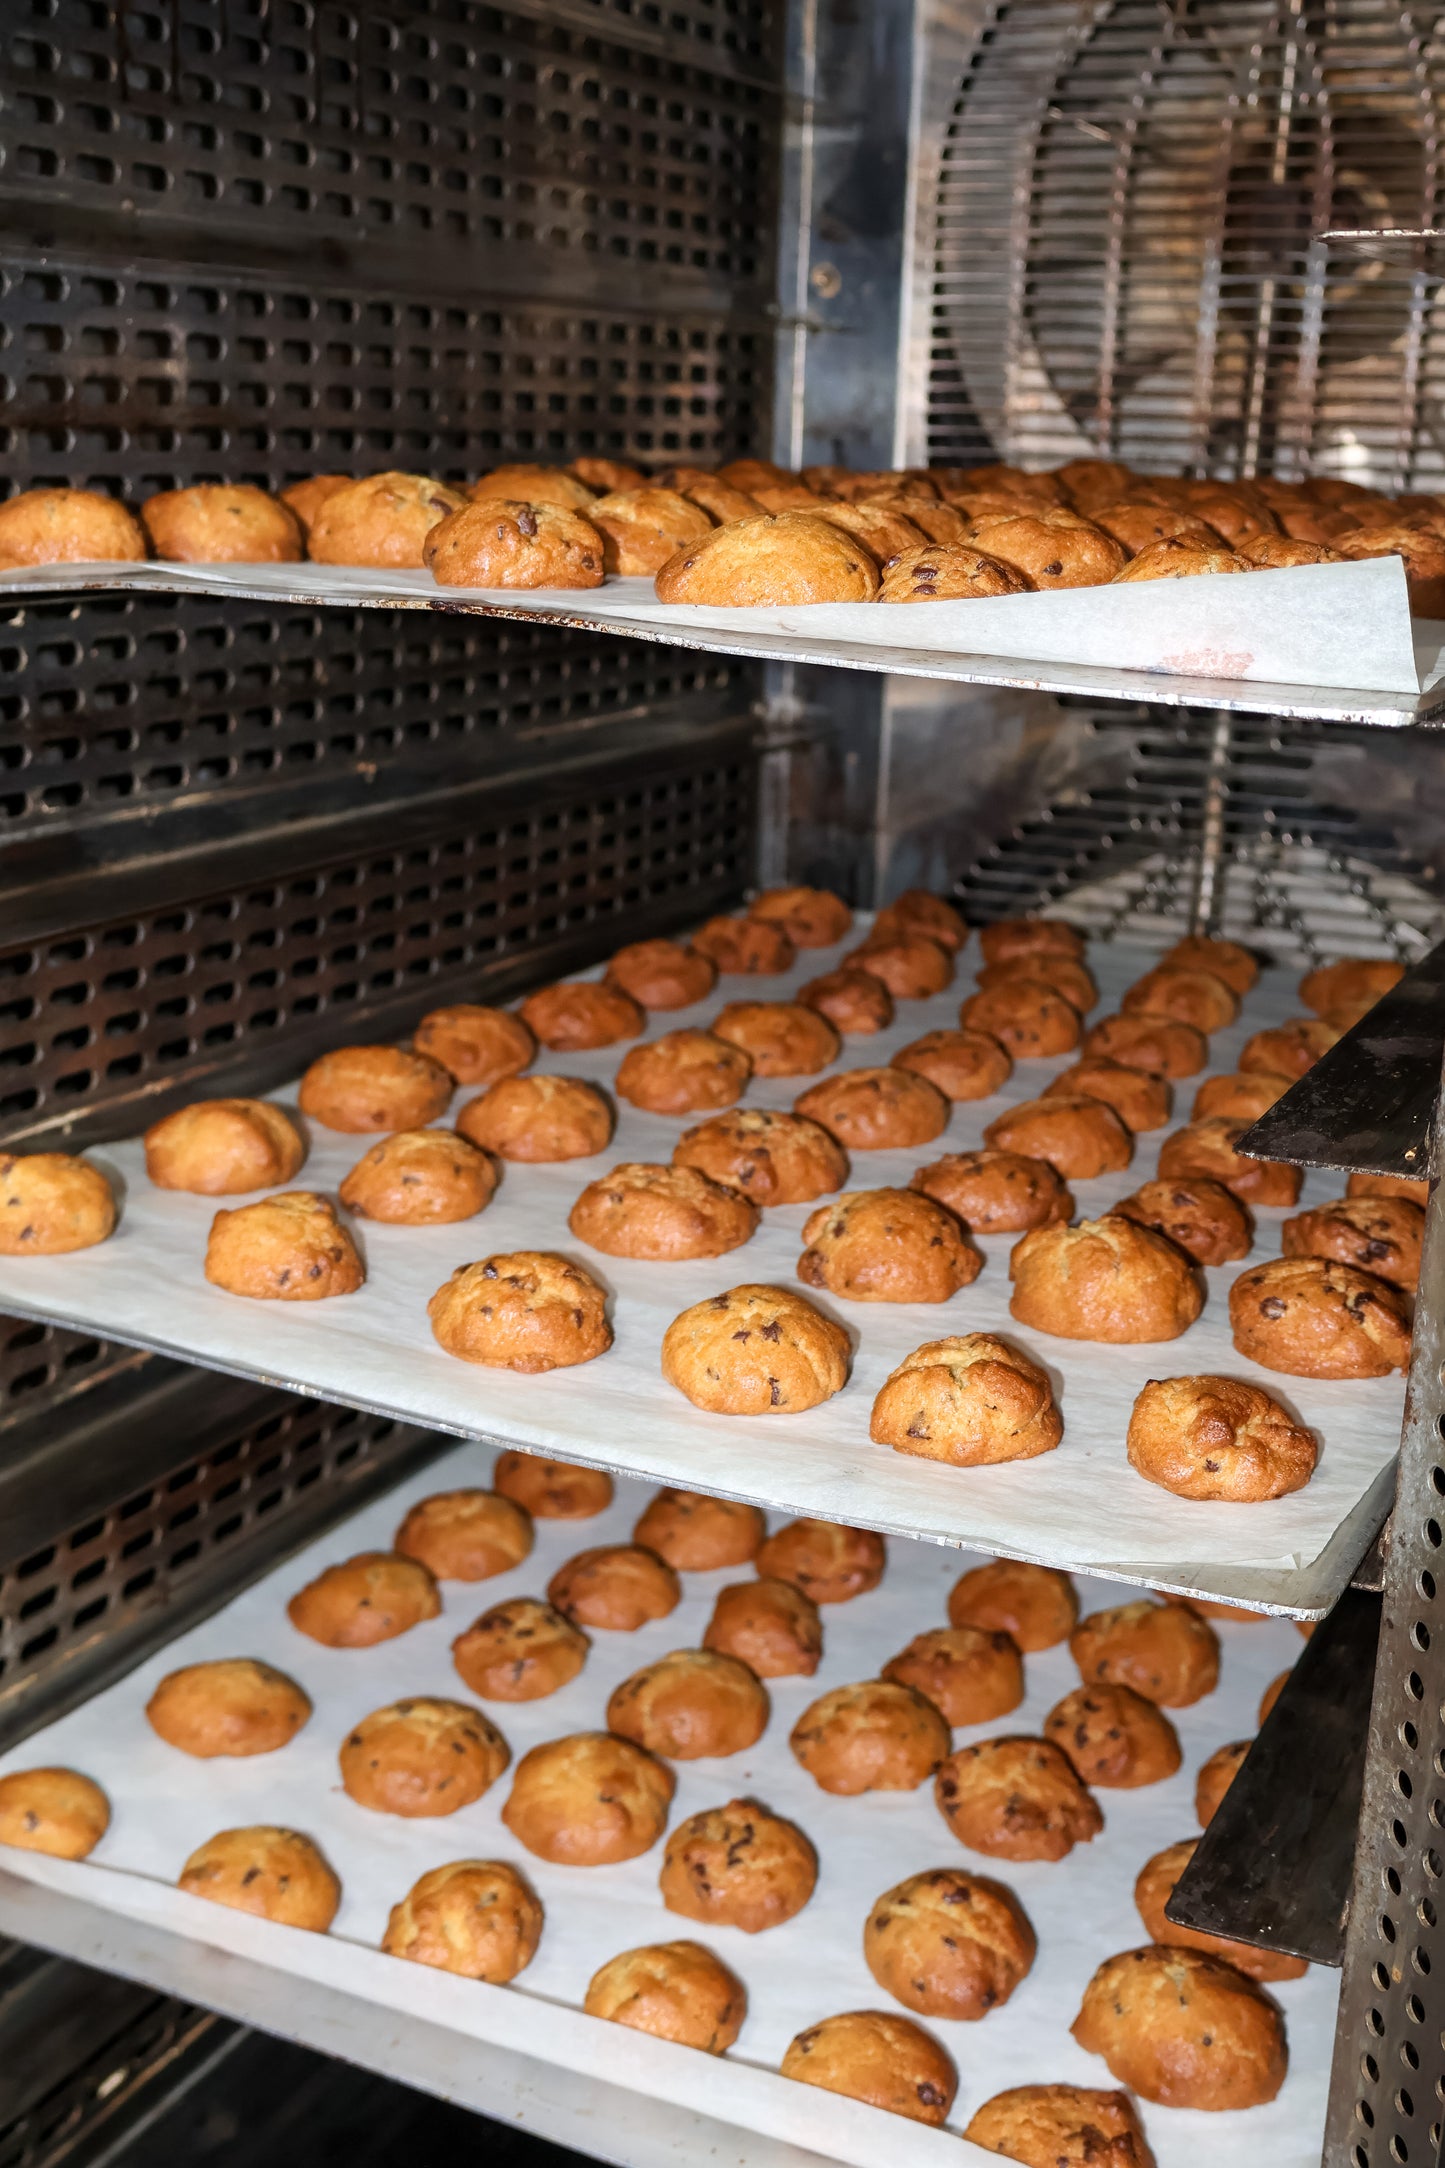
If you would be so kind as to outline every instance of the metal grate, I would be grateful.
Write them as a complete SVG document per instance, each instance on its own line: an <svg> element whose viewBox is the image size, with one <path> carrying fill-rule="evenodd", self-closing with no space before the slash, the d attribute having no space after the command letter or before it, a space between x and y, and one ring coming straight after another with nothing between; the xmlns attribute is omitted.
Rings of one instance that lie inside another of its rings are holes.
<svg viewBox="0 0 1445 2168"><path fill-rule="evenodd" d="M76 2065L63 2082L0 2130L0 2168L50 2168L100 2157L116 2123L124 2123L143 2092L164 2088L187 2062L222 2048L231 2031L218 2017L171 1997L157 1997L137 1988L129 1994L134 2014L108 2041L83 2040ZM89 1976L75 1967L77 1995L82 1995Z"/></svg>
<svg viewBox="0 0 1445 2168"><path fill-rule="evenodd" d="M629 936L629 925L660 915L673 921L746 884L751 859L756 760L741 747L734 759L653 764L652 779L622 786L604 774L582 792L505 820L470 816L435 840L393 848L0 952L0 1134L26 1132L201 1078L251 1057L269 1060L277 1078L302 1064L310 1026L336 1039L353 1018L412 1002L414 1015L452 983L476 986L484 973L528 964L539 974L549 945L582 940L594 953Z"/></svg>
<svg viewBox="0 0 1445 2168"><path fill-rule="evenodd" d="M152 1360L146 1353L103 1340L90 1334L0 1315L0 1437L9 1425L49 1412L76 1395L125 1372L137 1370Z"/></svg>
<svg viewBox="0 0 1445 2168"><path fill-rule="evenodd" d="M191 1459L178 1450L174 1469L71 1526L64 1526L27 1557L0 1564L0 1713L9 1719L43 1695L74 1661L91 1658L101 1643L124 1652L127 1634L152 1615L198 1594L214 1603L233 1559L260 1543L266 1561L281 1555L290 1523L329 1491L354 1484L361 1472L414 1453L423 1434L406 1425L286 1394L257 1394L244 1421L223 1427L222 1437Z"/></svg>
<svg viewBox="0 0 1445 2168"><path fill-rule="evenodd" d="M935 460L970 458L992 443L1006 456L1041 464L1097 449L1149 468L1342 473L1391 486L1445 484L1445 323L1438 278L1318 239L1332 228L1439 226L1445 37L1434 14L1386 0L1196 0L1109 0L1099 9L1061 0L994 0L962 82L942 151L935 229L929 446Z"/></svg>
<svg viewBox="0 0 1445 2168"><path fill-rule="evenodd" d="M431 8L313 5L310 0L182 0L118 10L90 0L23 0L0 85L10 223L39 241L0 271L0 445L10 486L58 479L142 490L215 477L276 484L308 471L409 466L466 475L499 453L719 454L745 447L770 378L770 292L779 101L771 76L782 11L765 0L575 1L559 9L439 0Z"/></svg>

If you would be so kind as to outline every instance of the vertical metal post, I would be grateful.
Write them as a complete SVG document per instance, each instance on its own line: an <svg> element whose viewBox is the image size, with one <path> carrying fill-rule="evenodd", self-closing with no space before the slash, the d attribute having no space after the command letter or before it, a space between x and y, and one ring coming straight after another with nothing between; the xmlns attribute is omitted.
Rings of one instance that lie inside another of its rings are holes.
<svg viewBox="0 0 1445 2168"><path fill-rule="evenodd" d="M1445 2096L1445 1789L1445 1185L1436 1180L1430 1193L1395 1506L1389 1531L1379 1648L1326 2132L1324 2168L1433 2168L1441 2147ZM1440 1169L1445 1128L1438 1107L1431 1142L1433 1166Z"/></svg>
<svg viewBox="0 0 1445 2168"><path fill-rule="evenodd" d="M1215 722L1203 784L1198 851L1189 915L1189 932L1200 936L1213 932L1218 921L1222 901L1220 888L1227 837L1228 769L1232 746L1232 718L1228 711L1220 711Z"/></svg>

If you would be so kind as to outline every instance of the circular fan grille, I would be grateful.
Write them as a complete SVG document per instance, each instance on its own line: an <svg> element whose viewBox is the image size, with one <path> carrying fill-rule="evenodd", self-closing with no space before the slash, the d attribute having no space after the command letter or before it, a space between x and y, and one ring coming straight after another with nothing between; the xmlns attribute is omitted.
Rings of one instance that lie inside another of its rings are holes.
<svg viewBox="0 0 1445 2168"><path fill-rule="evenodd" d="M1099 450L1154 470L1336 472L1390 486L1445 486L1445 305L1433 257L1395 263L1321 238L1340 229L1438 226L1445 20L1380 0L1110 0L1088 7L1059 0L1001 0L986 22L962 82L942 149L935 235L929 450L934 461L968 458L989 447L1033 464Z"/></svg>

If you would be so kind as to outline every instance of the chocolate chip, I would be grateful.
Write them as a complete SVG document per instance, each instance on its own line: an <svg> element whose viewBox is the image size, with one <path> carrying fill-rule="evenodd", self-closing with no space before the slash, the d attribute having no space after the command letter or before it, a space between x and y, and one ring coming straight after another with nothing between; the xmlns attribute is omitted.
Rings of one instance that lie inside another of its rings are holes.
<svg viewBox="0 0 1445 2168"><path fill-rule="evenodd" d="M1287 1303L1280 1297L1268 1297L1261 1300L1259 1306L1260 1312L1264 1317L1274 1320L1286 1315Z"/></svg>
<svg viewBox="0 0 1445 2168"><path fill-rule="evenodd" d="M520 531L525 535L532 537L538 533L538 522L535 513L530 506L525 506L518 514L516 523Z"/></svg>

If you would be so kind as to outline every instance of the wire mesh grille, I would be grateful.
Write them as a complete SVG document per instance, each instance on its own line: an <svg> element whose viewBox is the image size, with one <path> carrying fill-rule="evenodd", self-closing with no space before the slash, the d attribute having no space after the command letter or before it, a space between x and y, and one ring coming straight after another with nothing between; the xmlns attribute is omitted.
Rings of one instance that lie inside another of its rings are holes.
<svg viewBox="0 0 1445 2168"><path fill-rule="evenodd" d="M124 1372L136 1371L152 1360L146 1353L104 1341L94 1335L12 1317L0 1316L0 1435L11 1424L50 1411L77 1394Z"/></svg>
<svg viewBox="0 0 1445 2168"><path fill-rule="evenodd" d="M436 990L586 931L599 954L650 913L685 917L689 899L742 889L751 860L756 760L742 746L733 760L694 760L621 788L598 775L584 792L499 823L471 820L436 840L363 856L0 952L0 1133L12 1133L179 1081L272 1047L295 1068L308 1025L327 1023L334 1040L349 1016L416 996L417 1014Z"/></svg>
<svg viewBox="0 0 1445 2168"><path fill-rule="evenodd" d="M1116 0L1100 8L1056 0L995 0L965 76L943 148L935 237L929 446L935 460L966 458L990 445L1037 464L1097 449L1145 467L1240 472L1334 471L1391 486L1445 483L1445 323L1438 276L1354 253L1318 237L1336 228L1438 226L1445 36L1433 13L1384 0L1222 0Z"/></svg>

